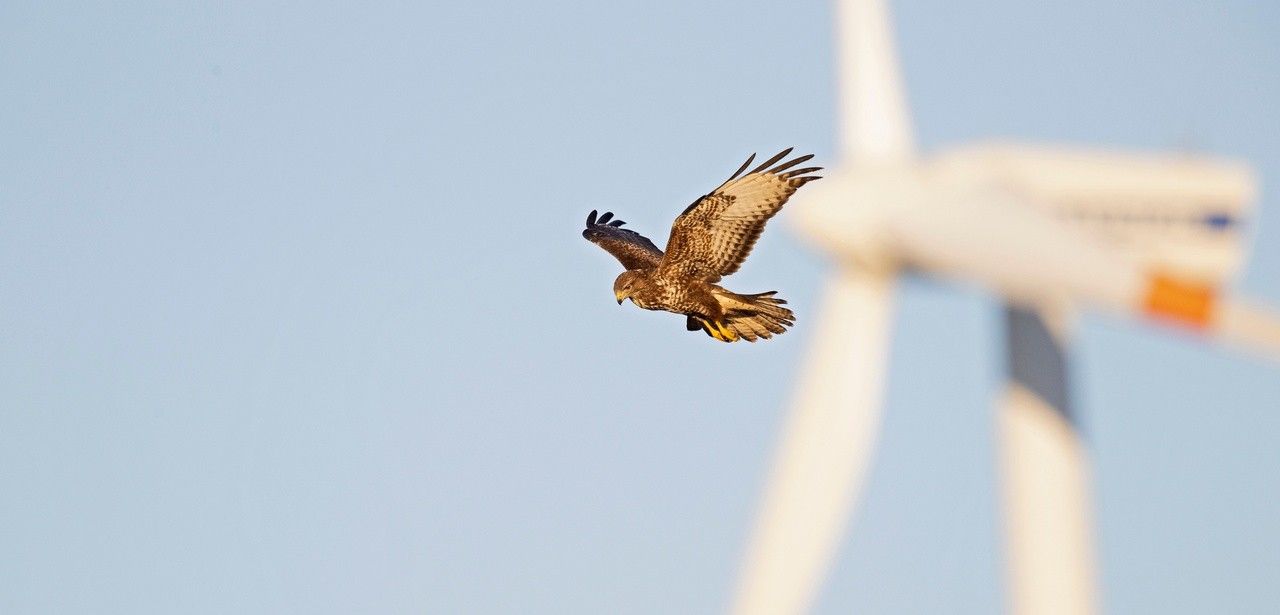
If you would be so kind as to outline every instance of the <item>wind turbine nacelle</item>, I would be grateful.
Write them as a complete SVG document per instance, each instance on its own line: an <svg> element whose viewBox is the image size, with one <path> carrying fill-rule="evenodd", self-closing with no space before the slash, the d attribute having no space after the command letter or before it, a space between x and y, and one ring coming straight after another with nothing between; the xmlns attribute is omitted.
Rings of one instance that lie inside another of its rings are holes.
<svg viewBox="0 0 1280 615"><path fill-rule="evenodd" d="M808 238L840 261L877 270L908 268L940 277L976 283L1021 304L1057 304L1084 296L1113 308L1131 305L1140 274L1135 268L1117 267L1110 254L1089 237L1036 209L1023 206L1008 194L968 178L944 175L925 163L857 168L839 171L814 184L793 207L793 219Z"/></svg>
<svg viewBox="0 0 1280 615"><path fill-rule="evenodd" d="M1248 248L1248 220L1257 194L1256 181L1246 165L1201 156L1140 153L1057 147L994 143L952 150L932 158L929 164L935 175L985 185L1014 195L1020 203L1039 210L1089 234L1150 269L1160 269L1207 284L1222 285L1233 281L1242 267Z"/></svg>
<svg viewBox="0 0 1280 615"><path fill-rule="evenodd" d="M1244 250L1243 219L1255 190L1248 172L1235 167L1206 162L1073 153L1067 156L1019 157L978 150L916 163L853 167L837 171L798 194L791 216L803 234L842 264L883 272L904 268L985 288L1012 303L1034 308L1091 307L1122 315L1153 319L1213 333L1234 342L1280 352L1280 323L1273 314L1223 294L1222 289L1238 271Z"/></svg>

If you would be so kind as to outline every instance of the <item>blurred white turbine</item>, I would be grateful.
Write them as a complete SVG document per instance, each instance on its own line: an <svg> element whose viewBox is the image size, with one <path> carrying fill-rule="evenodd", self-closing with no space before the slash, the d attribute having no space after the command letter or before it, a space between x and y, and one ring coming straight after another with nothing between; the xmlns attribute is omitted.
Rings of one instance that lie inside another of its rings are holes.
<svg viewBox="0 0 1280 615"><path fill-rule="evenodd" d="M793 405L765 488L734 599L733 612L742 615L798 614L808 611L826 575L860 493L878 433L891 336L895 278L904 271L974 283L1004 298L1008 378L998 414L1010 609L1018 614L1089 614L1097 609L1088 463L1078 435L1067 381L1066 354L1075 309L1086 308L1169 323L1280 358L1280 317L1221 292L1238 272L1245 255L1243 224L1255 195L1255 180L1244 165L1196 157L1122 153L1032 145L992 144L963 148L925 158L917 157L887 9L881 0L837 1L841 166L795 198L791 214L805 237L836 262L813 331L820 332L799 371Z"/></svg>

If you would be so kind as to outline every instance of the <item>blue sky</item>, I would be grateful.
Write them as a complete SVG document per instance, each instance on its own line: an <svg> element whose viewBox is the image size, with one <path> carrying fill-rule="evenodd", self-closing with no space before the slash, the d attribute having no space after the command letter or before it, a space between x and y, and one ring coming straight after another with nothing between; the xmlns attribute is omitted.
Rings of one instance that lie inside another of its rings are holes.
<svg viewBox="0 0 1280 615"><path fill-rule="evenodd" d="M679 317L616 306L609 288L618 266L578 235L587 210L608 208L660 243L678 211L733 170L746 154L794 145L832 161L830 6L825 3L384 4L367 8L308 4L78 5L8 2L0 10L0 440L0 609L7 613L146 612L712 613L724 609L797 359L815 330L808 327L824 263L776 223L732 284L743 291L778 290L797 307L797 329L764 345L724 345L685 331ZM1249 160L1262 178L1255 251L1238 287L1280 306L1280 38L1280 6L1241 2L1027 2L895 2L895 15L917 133L925 149L989 137L1196 151ZM1109 612L1269 613L1280 597L1280 368L1145 326L1086 316L1073 357L1077 394L1095 458L1103 600ZM992 613L1003 604L990 406L1001 381L996 304L975 290L908 280L898 315L884 436L864 501L817 613Z"/></svg>

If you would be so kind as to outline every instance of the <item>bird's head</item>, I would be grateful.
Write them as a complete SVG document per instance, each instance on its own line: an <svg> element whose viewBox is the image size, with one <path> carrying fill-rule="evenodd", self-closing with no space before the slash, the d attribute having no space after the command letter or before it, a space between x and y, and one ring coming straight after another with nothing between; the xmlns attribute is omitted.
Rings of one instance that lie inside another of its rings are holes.
<svg viewBox="0 0 1280 615"><path fill-rule="evenodd" d="M628 270L619 275L614 282L614 293L619 305L626 299L633 297L634 293L648 285L648 280L640 271Z"/></svg>

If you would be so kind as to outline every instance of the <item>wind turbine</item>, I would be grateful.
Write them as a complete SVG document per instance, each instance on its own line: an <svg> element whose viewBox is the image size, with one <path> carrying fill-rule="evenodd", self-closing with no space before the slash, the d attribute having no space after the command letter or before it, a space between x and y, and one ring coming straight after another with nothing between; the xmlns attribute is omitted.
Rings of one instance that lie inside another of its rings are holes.
<svg viewBox="0 0 1280 615"><path fill-rule="evenodd" d="M1240 345L1280 358L1280 317L1223 292L1245 258L1243 222L1257 192L1250 169L1239 163L1179 155L1139 154L1020 144L986 144L918 157L884 0L839 0L837 4L840 166L795 198L791 210L803 236L835 261L814 328L822 332L800 367L792 404L747 547L732 610L739 615L792 614L807 612L822 584L855 505L874 449L879 425L894 307L895 280L904 272L976 284L1003 298L1009 378L999 404L998 425L1010 609L1018 614L1088 614L1097 610L1088 460L1076 428L1065 362L1076 310L1090 309L1192 329L1211 340Z"/></svg>

